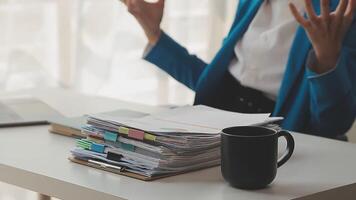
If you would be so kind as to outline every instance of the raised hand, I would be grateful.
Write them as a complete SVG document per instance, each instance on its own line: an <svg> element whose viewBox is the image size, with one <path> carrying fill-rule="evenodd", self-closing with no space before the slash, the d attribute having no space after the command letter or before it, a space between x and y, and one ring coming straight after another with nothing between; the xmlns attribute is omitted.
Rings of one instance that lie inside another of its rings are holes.
<svg viewBox="0 0 356 200"><path fill-rule="evenodd" d="M356 7L356 0L340 0L338 7L334 12L330 12L329 0L321 0L321 15L319 16L316 14L312 4L312 0L305 0L305 6L308 19L305 19L299 12L293 3L288 4L292 13L298 22L305 30L311 42L317 58L318 63L311 70L320 74L331 70L336 66L341 50L343 41L346 34L352 23Z"/></svg>
<svg viewBox="0 0 356 200"><path fill-rule="evenodd" d="M154 3L150 3L143 0L119 0L122 2L127 6L129 12L135 17L142 27L147 37L150 44L154 45L158 41L161 34L161 29L160 25L162 20L165 0L158 0L158 1Z"/></svg>

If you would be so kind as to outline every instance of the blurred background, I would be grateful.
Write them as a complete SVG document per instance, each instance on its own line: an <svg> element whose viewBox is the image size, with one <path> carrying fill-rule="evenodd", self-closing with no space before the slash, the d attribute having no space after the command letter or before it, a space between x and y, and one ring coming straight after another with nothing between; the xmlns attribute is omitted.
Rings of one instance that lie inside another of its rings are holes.
<svg viewBox="0 0 356 200"><path fill-rule="evenodd" d="M47 87L62 87L82 92L88 94L98 95L154 105L176 104L181 105L192 104L194 95L191 91L152 65L141 59L146 42L143 32L133 17L129 15L125 7L117 0L0 0L0 91L11 91L34 88ZM197 54L206 61L209 62L220 46L223 38L232 22L238 0L167 0L163 28L168 34L185 46L193 53ZM0 183L0 199L34 199L36 195L18 188ZM352 130L351 138L356 142L356 132Z"/></svg>
<svg viewBox="0 0 356 200"><path fill-rule="evenodd" d="M0 91L12 91L35 88L48 87L62 87L82 92L88 94L99 95L153 105L177 104L182 105L193 103L193 92L174 80L154 66L141 59L147 42L140 27L119 0L0 0ZM233 19L237 0L167 0L163 25L163 29L175 39L208 62L219 48L221 42ZM36 194L26 190L6 184L0 182L0 199L9 200L29 200L36 199Z"/></svg>
<svg viewBox="0 0 356 200"><path fill-rule="evenodd" d="M0 70L0 90L10 91L31 88L54 86L69 88L86 93L105 96L154 105L161 104L187 104L193 102L193 93L169 77L154 66L141 59L146 42L143 32L133 17L128 14L126 7L117 0L0 0ZM208 62L219 48L222 39L232 21L235 10L236 0L217 1L213 0L201 0L197 1L185 0L168 0L163 25L164 30L181 43Z"/></svg>

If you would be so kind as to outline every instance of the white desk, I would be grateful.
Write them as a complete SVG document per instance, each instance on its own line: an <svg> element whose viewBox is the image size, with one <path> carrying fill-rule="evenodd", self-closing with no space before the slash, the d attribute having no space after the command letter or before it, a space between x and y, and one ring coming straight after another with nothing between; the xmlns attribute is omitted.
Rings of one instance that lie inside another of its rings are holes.
<svg viewBox="0 0 356 200"><path fill-rule="evenodd" d="M51 196L66 200L76 199L101 200L128 199L133 200L171 200L194 199L217 200L230 200L242 199L267 200L290 199L356 182L356 145L315 137L299 134L294 134L296 142L296 149L294 155L288 163L279 169L275 182L267 189L255 191L245 191L232 188L224 182L218 167L150 182L145 182L109 173L72 163L67 160L70 150L75 144L74 139L48 133L48 126L13 128L0 129L0 181L5 182ZM114 100L102 98L86 97L75 93L58 90L42 90L33 94L68 115L82 114L88 112L106 111L119 108L134 108L146 111L154 111L154 108L131 104Z"/></svg>

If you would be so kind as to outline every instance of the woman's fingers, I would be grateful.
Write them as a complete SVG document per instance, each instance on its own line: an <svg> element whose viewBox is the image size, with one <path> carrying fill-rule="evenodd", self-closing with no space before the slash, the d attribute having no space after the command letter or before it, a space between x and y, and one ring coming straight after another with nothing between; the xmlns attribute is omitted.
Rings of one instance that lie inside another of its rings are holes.
<svg viewBox="0 0 356 200"><path fill-rule="evenodd" d="M335 24L342 24L342 23L345 13L346 10L348 5L348 0L340 0L339 4L334 13L335 17Z"/></svg>
<svg viewBox="0 0 356 200"><path fill-rule="evenodd" d="M354 14L356 10L356 1L354 0L348 0L348 2L346 10L345 9L344 13L340 13L342 21L342 27L343 31L345 31L349 28L352 23L354 16Z"/></svg>
<svg viewBox="0 0 356 200"><path fill-rule="evenodd" d="M150 0L150 2L143 0L118 0L124 3L125 4L133 2L136 4L161 4L161 5L165 3L165 0L159 0L152 2Z"/></svg>
<svg viewBox="0 0 356 200"><path fill-rule="evenodd" d="M143 0L124 0L129 12L135 16L140 16L148 10L147 6L151 4Z"/></svg>
<svg viewBox="0 0 356 200"><path fill-rule="evenodd" d="M315 12L314 8L312 4L312 1L310 0L304 0L306 9L306 12L310 20L315 23L316 22L318 21L318 17Z"/></svg>
<svg viewBox="0 0 356 200"><path fill-rule="evenodd" d="M300 13L296 7L293 3L289 3L289 7L294 17L300 25L306 29L308 29L310 26L310 22L303 17Z"/></svg>
<svg viewBox="0 0 356 200"><path fill-rule="evenodd" d="M328 23L329 21L330 13L329 0L321 0L321 16L324 21L324 22Z"/></svg>
<svg viewBox="0 0 356 200"><path fill-rule="evenodd" d="M165 2L165 0L158 0L157 4L164 4Z"/></svg>
<svg viewBox="0 0 356 200"><path fill-rule="evenodd" d="M335 12L335 15L339 17L340 15L340 17L344 16L344 14L347 8L348 4L348 0L340 0L339 4Z"/></svg>
<svg viewBox="0 0 356 200"><path fill-rule="evenodd" d="M132 14L140 24L144 31L150 44L155 44L158 40L160 36L161 32L161 27L160 27L163 15L164 10L164 6L165 0L148 1L142 0L119 0L122 2L126 5L128 12Z"/></svg>
<svg viewBox="0 0 356 200"><path fill-rule="evenodd" d="M345 13L345 18L349 19L347 20L352 20L354 16L354 14L356 10L356 0L349 0L348 3Z"/></svg>

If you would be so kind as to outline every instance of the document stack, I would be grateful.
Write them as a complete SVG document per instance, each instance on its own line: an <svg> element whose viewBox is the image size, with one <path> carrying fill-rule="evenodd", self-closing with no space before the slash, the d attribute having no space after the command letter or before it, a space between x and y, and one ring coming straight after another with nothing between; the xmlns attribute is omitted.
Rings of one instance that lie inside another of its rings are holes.
<svg viewBox="0 0 356 200"><path fill-rule="evenodd" d="M159 178L210 167L215 166L220 164L220 132L224 127L254 125L266 123L277 120L274 118L268 118L269 114L243 114L224 111L204 106L186 106L148 115L142 115L139 117L120 117L107 114L100 114L88 116L87 123L81 130L88 138L77 140L77 146L71 151L72 157L69 159L74 162L94 167L144 180L151 180Z"/></svg>

